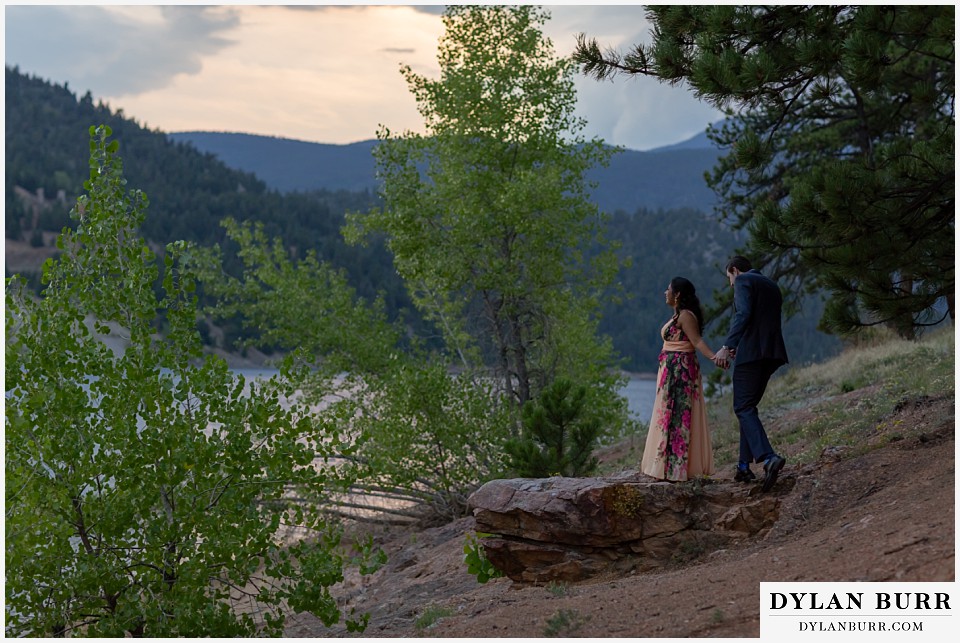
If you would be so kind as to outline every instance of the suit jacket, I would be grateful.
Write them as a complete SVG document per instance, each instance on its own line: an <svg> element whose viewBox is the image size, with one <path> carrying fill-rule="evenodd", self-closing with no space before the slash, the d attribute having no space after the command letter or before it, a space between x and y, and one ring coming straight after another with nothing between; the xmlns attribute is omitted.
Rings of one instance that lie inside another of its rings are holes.
<svg viewBox="0 0 960 643"><path fill-rule="evenodd" d="M776 283L756 270L751 270L737 276L734 282L734 297L735 315L724 345L736 351L735 360L738 365L762 359L771 359L783 364L789 362L781 329L782 296Z"/></svg>

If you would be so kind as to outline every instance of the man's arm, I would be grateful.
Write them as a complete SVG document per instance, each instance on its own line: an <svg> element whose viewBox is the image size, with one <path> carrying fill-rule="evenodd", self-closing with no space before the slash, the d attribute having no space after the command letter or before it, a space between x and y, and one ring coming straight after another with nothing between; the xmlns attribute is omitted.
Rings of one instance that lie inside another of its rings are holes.
<svg viewBox="0 0 960 643"><path fill-rule="evenodd" d="M737 348L752 314L753 303L752 290L753 285L749 278L739 277L734 282L734 297L735 313L728 336L724 342L724 346L732 350Z"/></svg>

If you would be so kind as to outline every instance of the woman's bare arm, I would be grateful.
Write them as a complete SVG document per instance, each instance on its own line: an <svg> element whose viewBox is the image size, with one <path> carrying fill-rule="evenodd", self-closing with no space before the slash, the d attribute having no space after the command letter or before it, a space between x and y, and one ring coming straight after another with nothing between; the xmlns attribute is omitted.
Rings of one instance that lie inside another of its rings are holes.
<svg viewBox="0 0 960 643"><path fill-rule="evenodd" d="M701 335L698 322L696 317L690 310L681 310L679 316L678 321L682 330L695 347L710 360L714 359L715 354L707 344Z"/></svg>

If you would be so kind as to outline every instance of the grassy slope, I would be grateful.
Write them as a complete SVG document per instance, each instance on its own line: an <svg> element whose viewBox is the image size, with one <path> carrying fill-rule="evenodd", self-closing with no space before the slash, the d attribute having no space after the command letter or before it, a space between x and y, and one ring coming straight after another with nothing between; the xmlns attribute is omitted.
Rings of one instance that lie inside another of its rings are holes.
<svg viewBox="0 0 960 643"><path fill-rule="evenodd" d="M774 448L784 453L793 465L816 461L826 447L849 448L855 455L910 435L912 427L893 425L886 420L901 405L955 396L955 363L954 328L948 327L930 333L919 341L905 341L881 332L873 333L871 339L845 349L839 356L821 363L780 371L771 381L760 407L760 413ZM709 400L707 405L708 423L711 429L717 474L736 463L739 440L738 423L732 409L732 396L728 394ZM642 453L644 435L634 435L616 448L606 450L600 475L635 468Z"/></svg>

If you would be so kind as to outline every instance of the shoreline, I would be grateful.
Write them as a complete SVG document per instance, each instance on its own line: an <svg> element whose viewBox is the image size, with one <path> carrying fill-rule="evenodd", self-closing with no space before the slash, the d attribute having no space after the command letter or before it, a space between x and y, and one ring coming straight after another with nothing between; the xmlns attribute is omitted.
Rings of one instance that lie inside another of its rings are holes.
<svg viewBox="0 0 960 643"><path fill-rule="evenodd" d="M210 346L203 346L203 355L215 355L224 360L230 369L265 369L276 368L275 364L282 359L282 354L266 354L254 348L248 348L245 355ZM97 338L113 350L115 354L121 354L126 347L127 341L116 324L110 323L111 332L106 335L94 333ZM618 374L632 380L654 381L657 376L657 372L637 372L620 370ZM88 318L87 322L92 331L92 318Z"/></svg>
<svg viewBox="0 0 960 643"><path fill-rule="evenodd" d="M632 380L640 380L655 381L657 378L657 372L634 372L621 370L620 374Z"/></svg>

